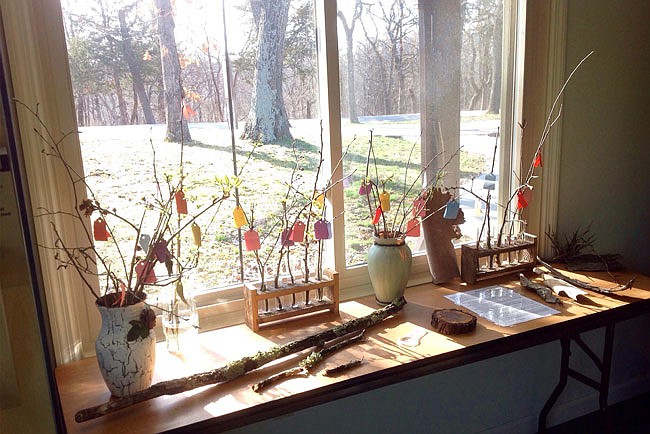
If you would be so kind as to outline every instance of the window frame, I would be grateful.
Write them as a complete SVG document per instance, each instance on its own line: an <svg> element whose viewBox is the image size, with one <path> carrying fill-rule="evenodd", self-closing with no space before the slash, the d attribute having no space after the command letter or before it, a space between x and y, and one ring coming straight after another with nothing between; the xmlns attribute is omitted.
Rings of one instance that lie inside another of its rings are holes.
<svg viewBox="0 0 650 434"><path fill-rule="evenodd" d="M76 128L75 114L59 0L8 0L2 6L2 19L7 41L15 95L26 103L39 102L47 123L57 130L66 131ZM512 143L511 147L501 146L502 163L501 173L515 173L522 158L522 145L517 128L527 110L538 120L547 104L533 104L527 100L531 85L554 84L564 73L561 53L564 42L562 30L547 26L550 21L561 23L566 20L566 0L555 0L548 6L536 6L532 17L526 0L505 0L505 13L519 18L520 26L511 25L505 28L508 35L517 34L519 55L504 57L505 71L504 84L516 77L527 86L512 87L503 85L504 100L513 102L502 110L502 131L510 131L510 137L502 139L502 143ZM57 363L62 363L93 354L94 337L99 329L99 317L94 310L94 300L84 291L82 303L78 302L78 280L69 272L60 272L49 252L40 252L39 258L48 301L48 309ZM326 160L331 169L341 156L340 109L336 1L314 0L316 13L321 115L324 121L325 141L330 143ZM32 209L61 200L69 191L55 181L62 175L42 158L28 118L19 112L20 131L23 145ZM344 218L334 220L334 241L325 254L340 274L343 300L372 293L365 265L348 268L345 263ZM209 299L210 293L198 295L202 324L206 329L243 322L242 286L238 285L217 291L222 301L216 304ZM425 254L414 256L410 285L431 282ZM332 191L332 214L337 215L343 208L343 186L339 183ZM528 73L532 60L541 53L544 57L542 62L548 67L534 70L530 86ZM553 222L552 207L557 206L557 198L551 194L544 196L543 205L551 208L546 218L548 222ZM35 221L38 239L48 240L47 223ZM532 37L526 38L526 50L523 51L524 37L532 33L544 41L543 48L531 43ZM75 165L82 168L79 149L70 149ZM502 195L510 191L507 185L501 189ZM526 78L523 73L524 59L526 63ZM509 181L510 177L503 176L501 182ZM73 236L74 228L66 228ZM504 127L505 121L510 122L510 127ZM545 161L547 167L553 162Z"/></svg>

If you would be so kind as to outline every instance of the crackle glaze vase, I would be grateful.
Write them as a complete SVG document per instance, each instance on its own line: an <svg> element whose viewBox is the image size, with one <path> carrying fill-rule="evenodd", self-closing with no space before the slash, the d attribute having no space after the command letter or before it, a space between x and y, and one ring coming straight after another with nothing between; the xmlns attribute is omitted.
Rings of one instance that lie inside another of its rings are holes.
<svg viewBox="0 0 650 434"><path fill-rule="evenodd" d="M101 373L106 384L113 396L120 397L129 395L148 388L152 383L155 360L155 352L156 340L154 330L148 328L134 339L129 341L127 337L134 326L140 322L143 315L143 311L150 310L143 301L133 305L122 307L106 307L97 305L102 321L100 332L95 342L96 355Z"/></svg>
<svg viewBox="0 0 650 434"><path fill-rule="evenodd" d="M369 249L367 255L367 262L370 279L375 295L376 301L380 304L385 305L390 303L397 298L403 296L408 280L411 268L412 260L412 254L410 248L405 242L403 238L387 238L375 237L373 244Z"/></svg>

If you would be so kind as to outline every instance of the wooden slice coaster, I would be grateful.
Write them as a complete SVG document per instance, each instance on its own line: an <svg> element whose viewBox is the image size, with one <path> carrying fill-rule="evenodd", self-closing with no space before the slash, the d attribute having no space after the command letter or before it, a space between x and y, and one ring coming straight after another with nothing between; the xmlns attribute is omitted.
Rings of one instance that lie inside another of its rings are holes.
<svg viewBox="0 0 650 434"><path fill-rule="evenodd" d="M457 309L441 309L433 311L431 325L436 332L446 335L459 334L468 333L475 329L477 320L476 316Z"/></svg>

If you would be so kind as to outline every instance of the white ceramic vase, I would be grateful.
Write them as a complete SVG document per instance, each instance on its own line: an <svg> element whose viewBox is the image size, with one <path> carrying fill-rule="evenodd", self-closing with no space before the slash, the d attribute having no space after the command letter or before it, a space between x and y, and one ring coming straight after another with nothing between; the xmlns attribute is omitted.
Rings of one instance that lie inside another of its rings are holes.
<svg viewBox="0 0 650 434"><path fill-rule="evenodd" d="M154 329L149 329L146 337L139 336L134 340L128 342L127 337L133 325L130 321L140 321L143 310L149 309L143 301L133 305L122 307L111 307L97 306L102 318L102 323L100 331L95 343L96 355L100 370L106 384L113 396L119 397L129 395L149 387L152 383L155 360L155 351L156 341Z"/></svg>

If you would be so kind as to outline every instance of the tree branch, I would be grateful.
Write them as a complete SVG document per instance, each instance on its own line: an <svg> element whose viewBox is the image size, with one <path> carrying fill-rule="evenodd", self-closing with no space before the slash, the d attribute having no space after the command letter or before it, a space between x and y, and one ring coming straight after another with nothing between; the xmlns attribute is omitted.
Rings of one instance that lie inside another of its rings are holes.
<svg viewBox="0 0 650 434"><path fill-rule="evenodd" d="M237 378L270 362L315 346L321 346L326 342L342 337L356 331L363 330L380 323L385 319L401 310L406 303L404 297L395 300L390 304L363 317L357 318L325 331L282 345L275 346L267 350L261 351L252 356L247 356L216 369L177 379L157 383L146 389L131 395L113 399L105 403L78 411L75 415L75 421L82 422L94 419L147 400L161 396L178 394L199 387L230 381Z"/></svg>

